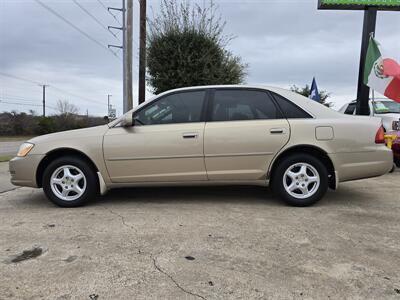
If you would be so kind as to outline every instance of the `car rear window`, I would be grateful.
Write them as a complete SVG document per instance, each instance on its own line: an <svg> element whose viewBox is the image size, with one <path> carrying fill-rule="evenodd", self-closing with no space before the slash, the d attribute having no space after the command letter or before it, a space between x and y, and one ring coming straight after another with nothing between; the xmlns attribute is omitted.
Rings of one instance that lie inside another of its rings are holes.
<svg viewBox="0 0 400 300"><path fill-rule="evenodd" d="M274 93L273 92L274 97L277 102L283 113L287 119L302 118L312 118L312 116L295 104L289 100L278 94Z"/></svg>
<svg viewBox="0 0 400 300"><path fill-rule="evenodd" d="M344 114L348 114L350 115L354 114L356 107L356 103L350 103L344 112Z"/></svg>

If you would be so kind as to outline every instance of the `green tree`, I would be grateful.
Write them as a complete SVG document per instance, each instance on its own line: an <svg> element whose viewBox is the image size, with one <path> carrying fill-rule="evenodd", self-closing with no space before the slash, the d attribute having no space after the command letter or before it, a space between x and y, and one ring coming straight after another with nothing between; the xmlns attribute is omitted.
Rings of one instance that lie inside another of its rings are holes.
<svg viewBox="0 0 400 300"><path fill-rule="evenodd" d="M212 1L205 8L195 4L190 6L189 2L178 3L174 0L163 0L160 14L154 17L149 23L149 35L147 49L147 55L148 83L156 94L171 89L180 87L219 84L239 84L244 82L247 66L241 62L241 58L232 54L226 47L231 38L223 34L225 23L216 14L216 8Z"/></svg>
<svg viewBox="0 0 400 300"><path fill-rule="evenodd" d="M311 92L311 87L307 84L306 83L305 87L299 87L295 85L292 85L290 89L293 92L295 92L308 98L310 96ZM327 102L327 100L330 96L331 94L324 90L319 90L319 93L321 101L320 103L328 107L334 106L332 102Z"/></svg>
<svg viewBox="0 0 400 300"><path fill-rule="evenodd" d="M38 123L37 125L36 134L40 134L39 135L43 134L52 133L57 131L57 125L53 117L39 117Z"/></svg>

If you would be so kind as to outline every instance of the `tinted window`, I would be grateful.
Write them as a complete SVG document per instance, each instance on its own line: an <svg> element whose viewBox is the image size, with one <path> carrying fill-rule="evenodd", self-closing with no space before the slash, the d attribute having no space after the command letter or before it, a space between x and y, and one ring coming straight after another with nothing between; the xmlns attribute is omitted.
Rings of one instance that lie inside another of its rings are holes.
<svg viewBox="0 0 400 300"><path fill-rule="evenodd" d="M376 114L380 114L393 113L399 114L400 112L400 103L392 101L374 101L373 104L375 111Z"/></svg>
<svg viewBox="0 0 400 300"><path fill-rule="evenodd" d="M354 112L356 108L356 103L350 103L346 109L344 113L347 114L351 115L355 113Z"/></svg>
<svg viewBox="0 0 400 300"><path fill-rule="evenodd" d="M211 121L229 121L246 120L269 119L283 118L281 114L267 93L261 91L243 90L216 90L215 92L211 115Z"/></svg>
<svg viewBox="0 0 400 300"><path fill-rule="evenodd" d="M286 118L290 119L297 118L312 118L312 116L310 115L298 106L292 102L285 98L277 94L273 94L277 102L280 107Z"/></svg>
<svg viewBox="0 0 400 300"><path fill-rule="evenodd" d="M177 93L164 97L152 104L135 113L134 117L135 125L144 125L165 124L178 123L199 122L201 119L201 114L205 96L205 91L195 91L191 92L185 92Z"/></svg>

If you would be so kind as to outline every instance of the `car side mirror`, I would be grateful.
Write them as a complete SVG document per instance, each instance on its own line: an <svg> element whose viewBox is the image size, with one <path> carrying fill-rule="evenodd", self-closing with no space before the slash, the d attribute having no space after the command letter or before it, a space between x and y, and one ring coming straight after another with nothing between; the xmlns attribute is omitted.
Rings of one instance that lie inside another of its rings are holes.
<svg viewBox="0 0 400 300"><path fill-rule="evenodd" d="M124 115L122 119L120 124L121 124L122 127L129 127L133 126L133 119L132 114L128 114Z"/></svg>

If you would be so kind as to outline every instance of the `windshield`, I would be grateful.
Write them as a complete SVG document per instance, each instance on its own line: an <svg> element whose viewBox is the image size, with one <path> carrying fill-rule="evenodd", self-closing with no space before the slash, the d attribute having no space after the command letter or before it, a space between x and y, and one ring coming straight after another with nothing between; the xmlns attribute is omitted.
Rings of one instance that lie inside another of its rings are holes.
<svg viewBox="0 0 400 300"><path fill-rule="evenodd" d="M375 114L398 113L400 113L400 103L399 103L392 101L374 101L373 106L374 104L374 108Z"/></svg>

